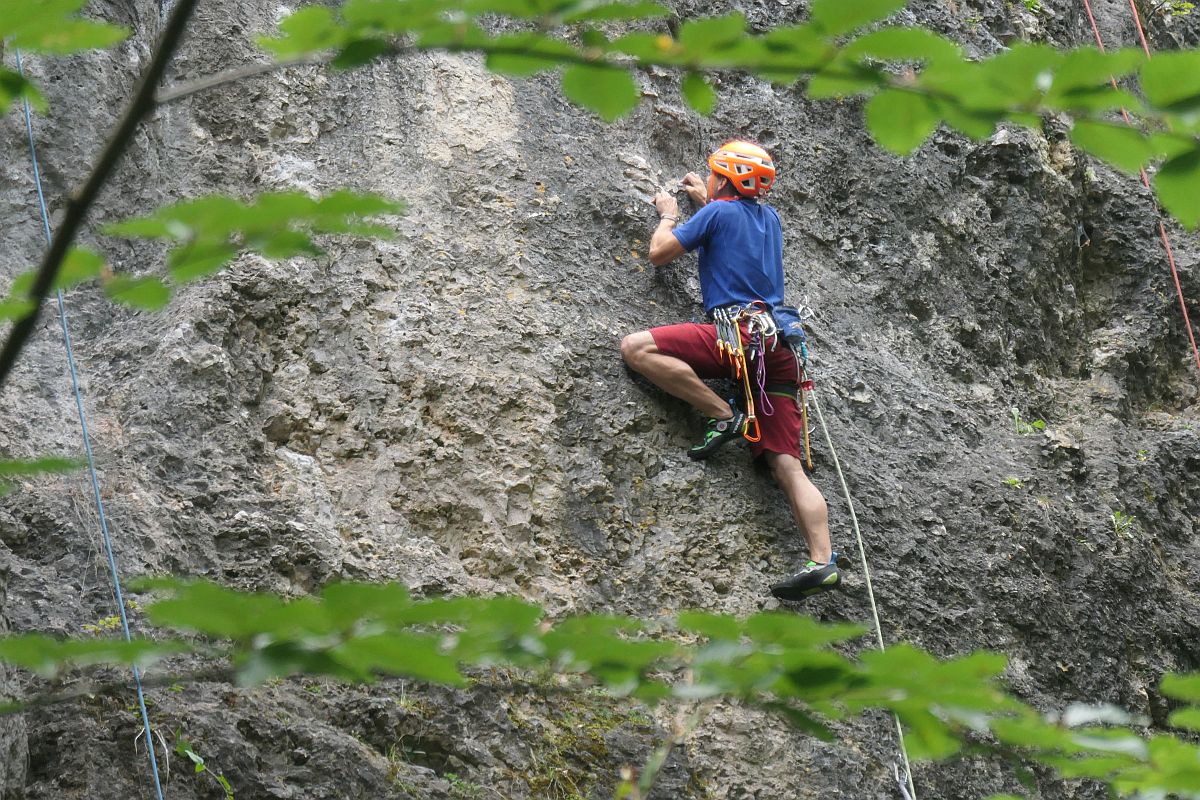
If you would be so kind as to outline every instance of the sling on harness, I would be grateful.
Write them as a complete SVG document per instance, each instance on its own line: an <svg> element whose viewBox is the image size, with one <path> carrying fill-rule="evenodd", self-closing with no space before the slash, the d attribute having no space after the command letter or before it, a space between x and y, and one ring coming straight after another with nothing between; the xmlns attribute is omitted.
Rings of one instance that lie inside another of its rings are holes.
<svg viewBox="0 0 1200 800"><path fill-rule="evenodd" d="M807 351L806 340L798 312L791 307L781 307L776 310L780 318L778 325L772 310L760 300L748 304L715 309L713 315L716 331L718 356L723 361L729 360L733 380L742 382L747 420L742 434L747 441L758 442L761 438L755 403L755 384L758 390L758 407L766 417L774 413L768 394L783 392L794 398L800 407L806 464L811 471L812 463L805 392L811 390L812 382L806 377ZM795 387L789 384L767 384L764 354L778 347L781 338L797 358L797 382ZM755 380L751 379L751 364L754 364ZM746 329L743 336L743 323Z"/></svg>

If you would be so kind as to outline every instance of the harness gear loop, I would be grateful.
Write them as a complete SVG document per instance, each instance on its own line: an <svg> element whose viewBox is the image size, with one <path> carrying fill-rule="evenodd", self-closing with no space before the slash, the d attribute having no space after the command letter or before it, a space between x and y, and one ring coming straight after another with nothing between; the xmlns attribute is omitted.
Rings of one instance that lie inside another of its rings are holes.
<svg viewBox="0 0 1200 800"><path fill-rule="evenodd" d="M761 433L756 413L754 384L751 380L749 362L757 359L756 364L761 373L756 372L760 400L759 407L766 416L773 414L773 409L766 397L764 356L768 348L772 351L778 346L779 330L766 304L761 301L754 301L744 306L733 306L715 309L712 313L717 337L717 354L722 361L729 356L733 380L742 382L747 420L742 436L749 442L761 442ZM744 339L742 328L743 324L746 328Z"/></svg>

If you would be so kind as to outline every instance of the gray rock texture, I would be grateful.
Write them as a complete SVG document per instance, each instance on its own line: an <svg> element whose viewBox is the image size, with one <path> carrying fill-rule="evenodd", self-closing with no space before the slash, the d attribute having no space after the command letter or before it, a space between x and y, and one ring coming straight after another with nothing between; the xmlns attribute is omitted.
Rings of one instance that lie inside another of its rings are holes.
<svg viewBox="0 0 1200 800"><path fill-rule="evenodd" d="M1200 670L1200 387L1154 221L1153 200L1136 180L1083 158L1053 119L1042 134L1006 127L981 144L941 131L906 160L883 153L864 132L860 103L810 102L797 91L723 74L716 114L703 120L686 109L671 75L641 74L645 102L627 119L607 126L564 101L552 75L516 82L490 74L473 58L421 54L342 73L300 66L195 95L159 110L144 127L90 220L88 239L124 271L161 270L162 250L100 235L100 226L200 193L351 187L405 199L393 241L327 240L327 256L272 262L246 256L216 278L187 287L158 315L116 309L90 288L66 297L101 480L123 573L201 575L237 587L300 595L335 579L399 580L424 593L518 593L558 613L601 610L652 618L690 607L740 615L777 606L765 589L806 555L779 491L735 446L703 465L685 458L700 422L686 407L627 374L617 352L622 334L699 313L693 260L656 270L645 258L653 214L624 172L636 163L669 178L702 167L704 153L733 134L761 141L777 158L790 298L813 306L812 342L819 401L855 500L887 642L909 641L944 657L986 648L1007 654L1012 691L1046 709L1077 700L1110 701L1164 723L1167 705L1155 689L1163 672ZM487 674L471 692L392 682L368 688L297 679L246 691L211 681L150 688L151 718L168 743L184 735L240 798L610 798L622 764L639 765L675 723L673 715ZM891 721L875 715L838 726L838 741L824 745L759 712L723 704L671 755L655 798L894 798ZM112 624L113 598L85 475L29 480L0 502L8 627L75 635ZM152 797L132 693L46 709L0 721L0 790L6 799ZM151 0L97 0L87 13L129 25L136 34L114 50L59 61L27 60L52 105L33 125L53 214L82 178L146 62L161 21ZM0 449L13 456L79 452L79 434L57 321L49 313L7 391ZM1036 11L996 0L915 0L903 17L943 31L980 56L1028 36L1066 46L1092 42L1081 5L1043 0ZM169 73L174 84L264 58L253 37L271 32L292 1L208 0ZM0 118L0 269L8 277L36 262L44 245L20 114ZM1022 790L1008 766L969 760L915 769L919 797L972 798ZM742 9L756 29L805 18L804 1L677 2L680 17ZM828 621L869 621L871 612L860 562L841 593L814 599L802 610ZM816 480L830 502L835 544L860 560L828 446L816 435ZM1200 239L1169 226L1193 320L1200 319ZM220 798L218 783L174 759L165 789L170 798ZM1196 45L1196 19L1157 14L1148 26L1155 47ZM1097 19L1110 45L1136 43L1123 1L1099 0ZM1100 789L1039 775L1036 797L1100 798ZM1018 436L1010 409L1047 429ZM6 676L4 692L24 692L26 678Z"/></svg>

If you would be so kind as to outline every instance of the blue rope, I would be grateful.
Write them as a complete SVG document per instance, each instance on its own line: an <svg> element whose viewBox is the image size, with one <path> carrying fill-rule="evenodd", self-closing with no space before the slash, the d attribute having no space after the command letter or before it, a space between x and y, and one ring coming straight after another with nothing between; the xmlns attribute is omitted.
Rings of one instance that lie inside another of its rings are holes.
<svg viewBox="0 0 1200 800"><path fill-rule="evenodd" d="M130 641L131 637L112 540L107 522L80 389L79 381L63 294L60 288L57 295L59 313L75 400L100 527L110 569L121 626L126 641ZM157 800L164 800L152 733L139 670L135 665L132 669ZM30 103L24 99L24 112L36 188L48 247L52 238L47 207L45 200L33 131ZM19 74L24 77L21 55L17 50L16 61Z"/></svg>

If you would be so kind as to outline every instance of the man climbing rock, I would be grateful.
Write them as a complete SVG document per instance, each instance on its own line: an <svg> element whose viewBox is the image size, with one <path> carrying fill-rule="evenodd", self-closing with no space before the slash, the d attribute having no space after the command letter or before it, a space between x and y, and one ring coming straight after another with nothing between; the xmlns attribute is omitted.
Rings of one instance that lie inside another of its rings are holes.
<svg viewBox="0 0 1200 800"><path fill-rule="evenodd" d="M826 501L804 472L800 456L801 413L797 400L800 371L796 357L783 338L787 331L803 335L797 316L785 319L781 223L777 211L759 201L775 180L775 169L770 155L762 148L746 141L729 141L708 158L710 173L706 184L693 172L684 177L684 188L700 209L682 226L677 199L662 191L653 198L660 217L650 242L649 258L657 266L665 265L687 252L698 250L700 283L708 324L686 323L659 327L625 336L621 346L625 362L660 388L692 405L708 418L704 440L688 451L692 459L704 459L735 438L748 438L754 458L764 457L787 498L793 515L807 542L810 559L798 573L770 587L776 598L794 600L838 587L842 578L830 542ZM728 377L739 381L745 395L738 401L725 401L702 380Z"/></svg>

